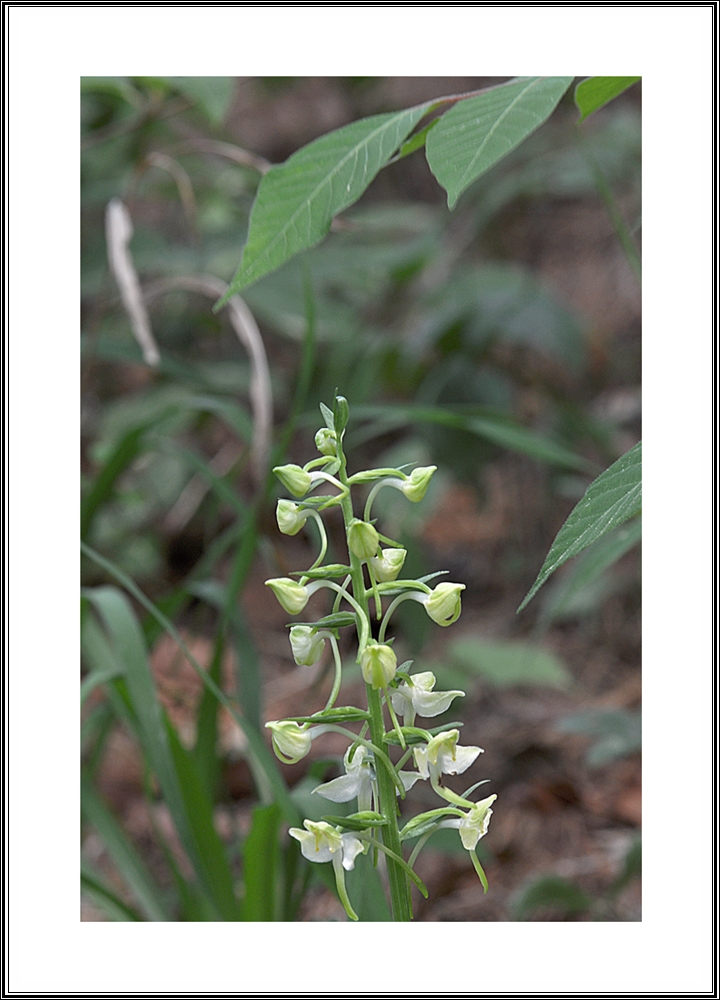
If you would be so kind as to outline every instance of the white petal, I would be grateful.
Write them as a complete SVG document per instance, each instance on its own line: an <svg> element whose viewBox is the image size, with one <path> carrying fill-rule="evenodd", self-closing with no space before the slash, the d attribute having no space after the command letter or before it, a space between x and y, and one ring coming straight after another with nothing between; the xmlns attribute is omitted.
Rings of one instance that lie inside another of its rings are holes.
<svg viewBox="0 0 720 1000"><path fill-rule="evenodd" d="M418 780L424 780L428 777L418 772L411 772L400 770L398 774L406 791L410 790Z"/></svg>
<svg viewBox="0 0 720 1000"><path fill-rule="evenodd" d="M427 779L429 775L428 756L426 747L416 747L413 751L415 761L419 771L423 779Z"/></svg>
<svg viewBox="0 0 720 1000"><path fill-rule="evenodd" d="M308 860L314 862L327 862L332 860L332 854L326 842L322 842L318 848L316 839L313 833L296 828L293 828L288 831L300 843L302 855Z"/></svg>
<svg viewBox="0 0 720 1000"><path fill-rule="evenodd" d="M342 834L343 848L343 867L348 871L353 869L355 860L358 854L363 851L363 846L362 842L351 834Z"/></svg>
<svg viewBox="0 0 720 1000"><path fill-rule="evenodd" d="M361 785L362 777L359 773L357 774L347 774L320 785L312 791L331 801L340 803L349 801L357 796Z"/></svg>
<svg viewBox="0 0 720 1000"><path fill-rule="evenodd" d="M413 704L418 715L428 718L436 716L447 710L454 698L465 694L461 691L438 692L424 691L417 691L413 699Z"/></svg>
<svg viewBox="0 0 720 1000"><path fill-rule="evenodd" d="M483 751L478 747L464 747L456 746L454 750L454 754L445 749L441 750L438 756L438 764L442 772L446 774L461 774L471 766L479 754Z"/></svg>

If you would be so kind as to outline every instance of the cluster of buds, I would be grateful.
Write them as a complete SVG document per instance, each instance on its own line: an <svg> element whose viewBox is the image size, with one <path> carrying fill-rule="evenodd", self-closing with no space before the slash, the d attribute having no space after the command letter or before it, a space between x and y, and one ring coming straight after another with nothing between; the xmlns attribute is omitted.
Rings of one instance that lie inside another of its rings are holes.
<svg viewBox="0 0 720 1000"><path fill-rule="evenodd" d="M345 889L344 872L353 869L357 856L372 847L374 857L383 851L387 862L394 919L411 919L407 878L426 891L412 866L420 849L435 830L445 827L456 828L486 890L488 884L475 852L478 841L487 831L495 795L474 803L468 797L477 784L461 797L443 784L443 775L463 774L483 751L479 747L459 745L459 723L428 730L416 726L416 717L432 718L446 712L461 690L435 692L436 677L430 672L410 673L411 660L398 665L393 638L387 635L390 619L400 602L419 602L433 622L448 627L460 617L463 584L444 581L429 585L440 573L418 579L403 578L406 550L400 543L382 535L372 517L372 504L381 488L398 488L411 503L423 500L436 467L372 469L349 475L342 443L348 416L347 400L336 395L333 411L321 404L325 424L314 437L320 455L302 467L290 464L274 468L275 474L294 499L279 498L276 512L278 528L283 534L294 535L313 521L319 533L320 551L313 565L304 571L266 581L287 614L299 615L316 592L329 589L333 599L331 610L318 620L291 624L289 635L292 654L297 665L312 666L320 661L329 642L335 663L335 679L325 708L311 716L267 722L276 755L287 764L296 762L309 754L313 739L329 731L342 733L350 743L344 758L345 774L313 789L319 796L335 803L357 802L357 810L344 817L328 816L289 831L308 861L333 863L339 895L349 917L357 919ZM358 641L355 659L366 685L368 708L335 706L342 682L343 664L339 646L340 630L354 627ZM404 797L417 781L427 781L442 801L442 807L414 816L400 829L396 797ZM347 548L347 561L324 563L329 544L321 514L334 508L342 510ZM352 490L368 487L362 518L354 516ZM419 838L408 860L403 855L403 841ZM401 759L393 763L389 747L399 747ZM318 486L332 487L332 493L316 494ZM359 733L346 728L351 723L361 724ZM377 637L373 637L373 605ZM403 766L412 760L417 770Z"/></svg>

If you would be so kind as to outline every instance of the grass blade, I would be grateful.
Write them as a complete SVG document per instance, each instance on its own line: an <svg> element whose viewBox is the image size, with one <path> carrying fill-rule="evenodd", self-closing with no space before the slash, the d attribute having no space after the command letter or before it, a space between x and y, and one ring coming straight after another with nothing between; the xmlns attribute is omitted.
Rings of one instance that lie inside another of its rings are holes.
<svg viewBox="0 0 720 1000"><path fill-rule="evenodd" d="M153 921L168 921L172 919L158 890L144 863L108 807L104 803L93 787L85 774L81 780L82 802L82 811L85 818L97 831L119 872L133 893L146 919ZM123 919L143 919L139 917L126 917Z"/></svg>

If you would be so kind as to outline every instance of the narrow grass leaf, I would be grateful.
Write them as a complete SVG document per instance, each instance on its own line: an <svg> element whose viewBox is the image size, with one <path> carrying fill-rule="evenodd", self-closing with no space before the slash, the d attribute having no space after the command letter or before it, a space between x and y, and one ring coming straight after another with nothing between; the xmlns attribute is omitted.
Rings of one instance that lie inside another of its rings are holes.
<svg viewBox="0 0 720 1000"><path fill-rule="evenodd" d="M204 685L214 693L219 702L225 706L246 736L248 743L248 754L255 774L262 774L264 786L281 807L286 821L292 825L296 825L301 821L272 755L264 743L261 733L238 713L236 708L222 690L214 684L192 654L184 640L173 624L141 590L128 575L113 563L102 556L85 543L81 543L81 551L120 583L158 622L176 642Z"/></svg>
<svg viewBox="0 0 720 1000"><path fill-rule="evenodd" d="M580 121L584 120L594 112L607 104L626 90L635 83L641 80L641 76L627 77L589 77L576 85L574 96L575 103L580 112Z"/></svg>
<svg viewBox="0 0 720 1000"><path fill-rule="evenodd" d="M176 747L170 741L176 734L165 718L158 699L141 630L128 599L116 588L107 586L88 591L87 595L98 610L107 627L118 658L123 664L129 697L138 721L139 735L148 764L156 775L182 844L197 875L212 900L218 888L206 864L205 844L197 841L190 811L192 807L185 797L187 790L178 773ZM233 919L224 915L218 909L218 918Z"/></svg>
<svg viewBox="0 0 720 1000"><path fill-rule="evenodd" d="M522 610L557 568L612 530L641 512L642 504L641 468L642 464L641 443L638 443L597 478L588 488L585 495L572 512L556 537L535 582L517 610Z"/></svg>
<svg viewBox="0 0 720 1000"><path fill-rule="evenodd" d="M228 862L224 846L214 826L212 805L194 758L181 744L173 727L164 719L168 742L177 774L193 837L202 855L202 876L210 898L226 922L240 919L240 907L233 891L234 878Z"/></svg>
<svg viewBox="0 0 720 1000"><path fill-rule="evenodd" d="M448 207L452 209L463 192L469 185L509 153L533 132L549 117L572 82L573 77L531 77L516 80L490 89L476 97L460 101L444 114L436 126L426 136L426 155L431 171L448 194Z"/></svg>
<svg viewBox="0 0 720 1000"><path fill-rule="evenodd" d="M258 806L253 810L251 828L244 845L244 881L245 891L242 914L243 921L276 921L276 904L280 897L278 884L280 853L278 838L279 825L282 814L276 803L268 806Z"/></svg>
<svg viewBox="0 0 720 1000"><path fill-rule="evenodd" d="M399 112L374 116L353 123L323 136L294 153L285 163L274 167L262 178L251 213L248 234L240 266L227 292L216 306L216 310L234 294L276 269L296 254L319 243L329 230L333 217L357 201L378 173L431 106L425 104Z"/></svg>
<svg viewBox="0 0 720 1000"><path fill-rule="evenodd" d="M118 822L92 786L86 775L81 778L82 804L82 811L85 818L96 830L120 874L133 893L146 919L153 921L168 921L172 919L158 889L144 863Z"/></svg>
<svg viewBox="0 0 720 1000"><path fill-rule="evenodd" d="M128 921L142 921L141 916L134 910L126 905L107 885L98 875L83 865L81 871L81 888L92 900L102 910L113 920L121 922Z"/></svg>

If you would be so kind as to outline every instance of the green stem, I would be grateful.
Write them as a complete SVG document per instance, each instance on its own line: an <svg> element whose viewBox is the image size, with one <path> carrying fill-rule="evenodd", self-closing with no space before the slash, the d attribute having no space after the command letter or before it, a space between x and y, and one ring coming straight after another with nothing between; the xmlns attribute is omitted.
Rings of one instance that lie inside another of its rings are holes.
<svg viewBox="0 0 720 1000"><path fill-rule="evenodd" d="M385 768L377 768L377 785L380 811L388 824L382 828L382 838L385 848L402 858L402 850L397 819L396 786ZM408 921L412 919L410 884L406 874L392 855L387 855L387 864L393 921ZM383 752L385 731L380 692L366 684L370 722L371 741L378 751ZM353 592L362 607L365 625L369 633L369 612L362 563L354 553L349 552ZM337 474L346 491L341 502L346 531L354 517L346 468L346 459L340 443L337 451L342 464Z"/></svg>

